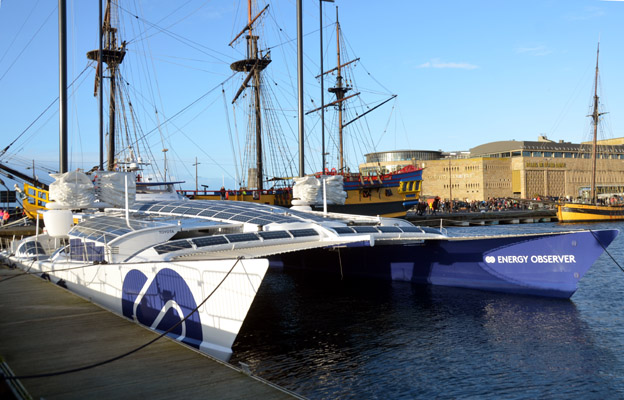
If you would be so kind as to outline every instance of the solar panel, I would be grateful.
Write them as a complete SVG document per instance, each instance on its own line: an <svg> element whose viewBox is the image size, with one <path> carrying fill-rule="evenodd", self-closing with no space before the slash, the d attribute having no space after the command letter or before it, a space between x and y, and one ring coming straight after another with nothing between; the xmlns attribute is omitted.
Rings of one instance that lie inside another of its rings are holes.
<svg viewBox="0 0 624 400"><path fill-rule="evenodd" d="M228 219L241 222L246 222L254 218L246 215L235 215Z"/></svg>
<svg viewBox="0 0 624 400"><path fill-rule="evenodd" d="M413 226L411 227L407 226L403 226L399 228L406 233L421 233L423 232L421 228Z"/></svg>
<svg viewBox="0 0 624 400"><path fill-rule="evenodd" d="M70 231L68 235L86 238L100 242L109 242L120 236L130 233L133 230L139 230L147 228L167 225L166 223L152 220L138 220L134 219L130 220L131 229L127 227L127 223L125 219L118 216L106 215L102 215L96 217L87 219L76 225Z"/></svg>
<svg viewBox="0 0 624 400"><path fill-rule="evenodd" d="M266 240L277 239L282 239L291 238L290 234L286 231L263 231L258 233L259 236Z"/></svg>
<svg viewBox="0 0 624 400"><path fill-rule="evenodd" d="M199 213L198 216L213 217L217 212L218 211L210 210L204 210Z"/></svg>
<svg viewBox="0 0 624 400"><path fill-rule="evenodd" d="M219 235L220 236L211 236L196 238L192 239L192 242L198 247L202 247L211 246L215 245L228 244L228 242L223 236Z"/></svg>
<svg viewBox="0 0 624 400"><path fill-rule="evenodd" d="M304 237L317 236L319 235L317 231L313 229L300 229L296 230L291 230L289 231L295 238L300 237Z"/></svg>
<svg viewBox="0 0 624 400"><path fill-rule="evenodd" d="M146 204L142 205L142 206L138 208L138 211L145 211L152 207L152 204Z"/></svg>
<svg viewBox="0 0 624 400"><path fill-rule="evenodd" d="M236 214L232 213L219 211L219 212L213 215L214 218L227 219L228 219L234 216Z"/></svg>
<svg viewBox="0 0 624 400"><path fill-rule="evenodd" d="M233 243L238 242L250 241L259 240L259 237L257 236L253 233L239 233L237 234L231 234L225 235L229 242Z"/></svg>
<svg viewBox="0 0 624 400"><path fill-rule="evenodd" d="M378 233L378 231L375 227L369 226L356 226L352 228L358 233Z"/></svg>
<svg viewBox="0 0 624 400"><path fill-rule="evenodd" d="M249 223L263 226L266 225L271 224L269 223L273 222L265 218L254 218L246 222L248 222Z"/></svg>
<svg viewBox="0 0 624 400"><path fill-rule="evenodd" d="M182 240L173 241L158 245L154 247L158 254L162 254L180 250L192 248L191 243L185 239L180 239Z"/></svg>
<svg viewBox="0 0 624 400"><path fill-rule="evenodd" d="M440 234L440 231L438 229L429 227L420 227L421 230L426 233Z"/></svg>
<svg viewBox="0 0 624 400"><path fill-rule="evenodd" d="M391 226L378 226L377 228L380 232L385 233L399 233L403 232L397 227Z"/></svg>
<svg viewBox="0 0 624 400"><path fill-rule="evenodd" d="M355 233L351 228L347 227L334 227L330 228L333 229L336 233L341 234L351 234Z"/></svg>

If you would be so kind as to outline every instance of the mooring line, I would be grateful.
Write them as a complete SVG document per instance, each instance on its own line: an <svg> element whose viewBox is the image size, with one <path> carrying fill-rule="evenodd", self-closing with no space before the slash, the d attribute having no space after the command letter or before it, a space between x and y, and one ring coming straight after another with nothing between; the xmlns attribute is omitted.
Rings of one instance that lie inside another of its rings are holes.
<svg viewBox="0 0 624 400"><path fill-rule="evenodd" d="M609 256L618 267L624 272L624 268L622 268L622 267L608 251L606 247L603 244L598 238L594 232L594 231L590 229L589 232L592 233L592 234L596 240L598 242L605 252L605 253L609 255Z"/></svg>

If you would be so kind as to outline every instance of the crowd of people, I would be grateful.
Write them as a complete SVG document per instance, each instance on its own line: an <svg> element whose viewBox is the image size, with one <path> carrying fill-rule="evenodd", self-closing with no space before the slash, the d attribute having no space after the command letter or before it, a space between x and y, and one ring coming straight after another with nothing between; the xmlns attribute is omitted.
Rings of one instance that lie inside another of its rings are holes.
<svg viewBox="0 0 624 400"><path fill-rule="evenodd" d="M420 199L419 203L413 207L418 215L435 215L439 213L460 212L479 212L502 211L516 211L534 209L539 202L541 208L551 208L555 206L555 202L550 199L544 199L522 200L507 198L488 198L488 200L480 201L475 200L471 201L451 201L448 199L442 199L438 196L432 199Z"/></svg>

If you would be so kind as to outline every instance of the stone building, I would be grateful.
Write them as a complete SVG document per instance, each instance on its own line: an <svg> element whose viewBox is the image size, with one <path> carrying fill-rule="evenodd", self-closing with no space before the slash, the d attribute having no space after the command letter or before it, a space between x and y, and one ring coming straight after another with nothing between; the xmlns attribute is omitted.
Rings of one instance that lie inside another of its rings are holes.
<svg viewBox="0 0 624 400"><path fill-rule="evenodd" d="M591 182L591 143L554 142L541 135L537 141L504 141L487 143L470 149L469 156L465 153L454 153L413 151L414 154L428 154L428 159L411 158L386 164L385 172L395 171L409 164L424 168L423 173L422 196L437 196L459 200L485 200L492 197L533 198L539 196L565 197L574 198L588 196ZM596 181L598 195L624 194L624 138L598 142L597 174ZM381 162L361 164L360 170L369 173L379 170ZM367 161L374 158L374 154L381 154L388 159L393 159L392 152L367 154ZM408 150L396 153L407 154Z"/></svg>

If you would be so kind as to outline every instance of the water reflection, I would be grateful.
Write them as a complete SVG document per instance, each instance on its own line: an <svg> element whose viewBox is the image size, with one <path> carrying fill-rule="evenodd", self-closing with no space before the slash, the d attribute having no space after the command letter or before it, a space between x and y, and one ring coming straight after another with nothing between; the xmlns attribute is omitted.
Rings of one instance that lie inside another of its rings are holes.
<svg viewBox="0 0 624 400"><path fill-rule="evenodd" d="M311 398L450 398L475 396L481 398L520 397L565 397L589 393L597 387L599 395L622 393L622 363L587 324L573 301L509 295L451 288L414 285L402 282L346 281L327 280L304 272L288 273L269 271L235 344L231 362L236 365L240 361L249 364L253 373Z"/></svg>

